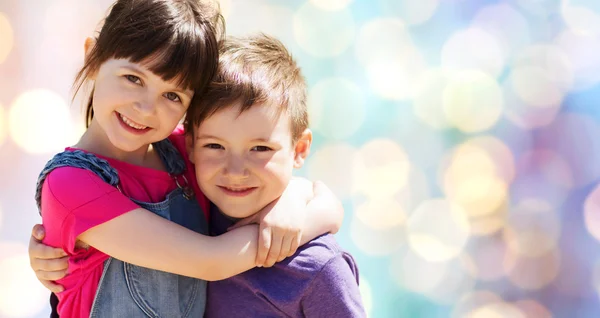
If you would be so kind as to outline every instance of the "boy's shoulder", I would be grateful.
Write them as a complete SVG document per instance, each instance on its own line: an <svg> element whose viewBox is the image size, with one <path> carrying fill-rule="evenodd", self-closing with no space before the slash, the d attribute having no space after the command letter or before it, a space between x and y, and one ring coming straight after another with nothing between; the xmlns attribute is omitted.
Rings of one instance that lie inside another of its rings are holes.
<svg viewBox="0 0 600 318"><path fill-rule="evenodd" d="M288 271L297 272L310 277L318 274L333 261L343 259L347 262L354 262L351 256L344 250L340 246L333 235L329 234L325 234L318 237L299 247L295 254L281 262L275 265L281 268L284 268ZM347 264L352 267L355 264Z"/></svg>

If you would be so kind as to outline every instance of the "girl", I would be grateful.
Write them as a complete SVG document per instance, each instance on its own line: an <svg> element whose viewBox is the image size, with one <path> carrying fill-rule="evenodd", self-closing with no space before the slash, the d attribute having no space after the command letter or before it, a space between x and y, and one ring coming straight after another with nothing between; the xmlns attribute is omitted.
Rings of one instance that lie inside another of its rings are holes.
<svg viewBox="0 0 600 318"><path fill-rule="evenodd" d="M47 233L44 243L64 250L69 257L69 275L57 281L65 287L64 291L58 293L60 314L69 317L107 316L112 317L202 317L204 310L206 281L223 279L254 267L258 248L269 251L266 266L295 252L298 245L331 230L336 231L341 219L337 201L328 194L307 203L310 196L293 197L283 196L266 218L285 220L271 222L284 225L277 230L267 224L261 234L267 244L258 244L259 228L255 225L244 226L217 237L206 237L208 203L197 188L193 168L186 155L183 131L175 129L188 107L197 107L197 101L215 72L218 61L217 46L222 19L217 10L196 0L118 0L111 9L97 38L87 40L85 63L76 80L77 90L86 80L94 83L87 109L87 130L76 145L57 155L49 162L40 175L37 199ZM298 215L309 217L306 235L300 235ZM307 191L287 191L292 194Z"/></svg>

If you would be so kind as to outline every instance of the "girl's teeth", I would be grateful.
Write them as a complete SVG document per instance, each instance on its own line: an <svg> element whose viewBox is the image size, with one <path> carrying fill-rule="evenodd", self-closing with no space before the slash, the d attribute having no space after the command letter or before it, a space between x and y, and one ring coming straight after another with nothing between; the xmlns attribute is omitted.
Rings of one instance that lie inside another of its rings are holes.
<svg viewBox="0 0 600 318"><path fill-rule="evenodd" d="M129 126L135 129L142 130L147 128L147 126L144 126L138 125L129 120L128 118L121 114L119 114L122 120Z"/></svg>

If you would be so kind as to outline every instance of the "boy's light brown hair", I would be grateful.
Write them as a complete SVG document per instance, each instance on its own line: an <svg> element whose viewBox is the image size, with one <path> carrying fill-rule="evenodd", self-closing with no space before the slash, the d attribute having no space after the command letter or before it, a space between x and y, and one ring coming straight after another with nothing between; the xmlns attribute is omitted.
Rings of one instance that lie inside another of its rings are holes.
<svg viewBox="0 0 600 318"><path fill-rule="evenodd" d="M201 124L204 120L220 110L240 102L241 106L240 112L244 112L257 104L263 104L278 108L278 112L286 111L291 119L292 139L294 144L308 126L308 118L306 102L306 84L300 69L291 55L280 41L270 36L262 34L246 37L229 37L219 43L219 62L217 73L202 96L198 96L196 105L190 105L186 115L185 128L187 132L193 134L194 128Z"/></svg>

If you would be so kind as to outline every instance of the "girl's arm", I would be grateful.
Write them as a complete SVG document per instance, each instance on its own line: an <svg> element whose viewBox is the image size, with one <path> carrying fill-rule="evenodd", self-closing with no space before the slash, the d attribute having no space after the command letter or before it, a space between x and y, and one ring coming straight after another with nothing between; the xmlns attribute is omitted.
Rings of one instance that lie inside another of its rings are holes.
<svg viewBox="0 0 600 318"><path fill-rule="evenodd" d="M200 234L165 219L145 209L139 208L121 215L111 220L96 226L79 235L77 239L113 257L128 263L144 267L211 281L227 278L254 267L257 248L258 227L254 225L244 227L217 237L211 237Z"/></svg>
<svg viewBox="0 0 600 318"><path fill-rule="evenodd" d="M112 220L99 225L81 234L78 239L111 256L129 263L150 268L211 281L228 278L255 266L258 247L258 225L243 226L216 237L210 237L194 232L140 208L124 214ZM312 183L304 179L299 179L290 184L279 203L285 203L265 215L280 211L285 214L300 215L300 219L306 218L305 223L286 225L283 231L273 230L274 235L267 238L277 242L287 241L286 234L298 232L294 250L290 255L294 253L298 245L302 245L320 235L330 232L335 233L340 228L343 217L343 210L339 201L327 187L321 182ZM280 249L269 253L264 266L269 267L286 256L279 258ZM299 231L294 230L294 226L299 227ZM308 200L308 205L303 204Z"/></svg>

